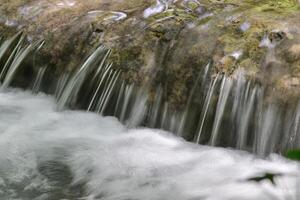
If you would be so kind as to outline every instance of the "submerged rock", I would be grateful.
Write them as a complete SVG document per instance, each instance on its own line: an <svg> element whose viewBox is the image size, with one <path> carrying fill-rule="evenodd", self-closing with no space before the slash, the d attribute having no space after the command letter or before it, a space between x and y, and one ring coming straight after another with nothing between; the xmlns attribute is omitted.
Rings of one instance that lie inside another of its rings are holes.
<svg viewBox="0 0 300 200"><path fill-rule="evenodd" d="M140 84L147 82L155 87L161 85L168 90L165 98L169 99L170 104L179 108L186 103L190 91L199 73L207 63L212 61L214 73L224 73L231 75L239 68L244 68L249 77L267 87L270 94L275 92L281 101L286 102L291 101L290 94L295 98L300 95L298 84L300 77L299 45L300 41L300 12L298 0L265 0L261 1L231 0L214 0L192 1L185 0L173 1L159 1L134 0L130 1L110 0L53 0L49 1L43 0L9 1L5 0L0 6L0 32L5 36L10 35L20 30L26 31L30 38L45 38L46 44L37 62L43 64L48 63L57 75L65 71L70 71L90 52L100 44L104 44L113 50L111 57L115 67L123 70L123 80Z"/></svg>

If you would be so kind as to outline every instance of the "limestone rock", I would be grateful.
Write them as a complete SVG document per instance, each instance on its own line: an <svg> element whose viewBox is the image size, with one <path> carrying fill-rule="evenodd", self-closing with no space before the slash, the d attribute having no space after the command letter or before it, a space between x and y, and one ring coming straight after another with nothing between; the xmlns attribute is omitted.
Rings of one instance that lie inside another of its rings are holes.
<svg viewBox="0 0 300 200"><path fill-rule="evenodd" d="M265 85L281 88L278 84L286 76L292 77L300 73L299 58L300 28L300 9L298 0L256 0L252 1L244 0L213 0L191 1L181 0L158 3L154 0L130 0L126 1L114 0L18 0L14 1L4 0L0 6L0 34L7 36L21 30L27 33L29 41L45 37L46 44L37 62L43 64L50 64L55 73L59 74L65 71L72 71L98 44L104 44L113 50L111 59L114 63L114 67L122 69L124 79L130 82L142 83L144 81L151 82L152 86L163 85L168 91L166 95L174 104L184 104L188 94L199 73L208 62L212 61L214 73L225 73L229 75L233 74L235 70L241 67L245 69L251 77ZM144 15L149 10L154 11L150 14ZM275 67L269 63L277 63Z"/></svg>
<svg viewBox="0 0 300 200"><path fill-rule="evenodd" d="M293 59L291 60L295 60L295 61L300 59L300 44L296 44L292 45L289 49L289 51L290 57Z"/></svg>

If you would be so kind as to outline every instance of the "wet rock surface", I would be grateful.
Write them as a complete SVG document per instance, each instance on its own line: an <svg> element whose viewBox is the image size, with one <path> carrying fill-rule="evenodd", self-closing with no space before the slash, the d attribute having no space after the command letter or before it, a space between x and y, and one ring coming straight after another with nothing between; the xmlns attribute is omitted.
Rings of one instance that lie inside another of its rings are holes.
<svg viewBox="0 0 300 200"><path fill-rule="evenodd" d="M46 1L42 0L12 1L6 1L0 5L0 31L2 35L7 36L21 30L27 33L29 41L45 37L46 43L37 62L44 66L47 62L56 74L60 74L65 71L71 71L94 49L100 44L104 44L113 50L111 57L115 67L123 70L123 79L140 84L148 83L155 87L160 85L167 90L165 96L171 105L179 107L187 102L189 92L196 81L198 75L208 62L212 62L214 67L214 73L224 73L230 76L239 68L245 68L249 78L267 87L266 95L277 96L271 100L285 103L293 101L299 97L300 73L300 15L299 2L295 0L264 1L212 0L193 1L185 0L177 1L115 0L111 1L105 0L56 0Z"/></svg>

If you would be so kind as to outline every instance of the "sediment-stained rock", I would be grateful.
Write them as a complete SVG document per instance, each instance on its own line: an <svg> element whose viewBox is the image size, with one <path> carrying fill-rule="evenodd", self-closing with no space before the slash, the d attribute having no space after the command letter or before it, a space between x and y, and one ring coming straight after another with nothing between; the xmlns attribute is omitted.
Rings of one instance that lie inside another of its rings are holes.
<svg viewBox="0 0 300 200"><path fill-rule="evenodd" d="M225 73L231 76L237 68L244 68L250 78L268 87L266 94L277 96L277 100L287 102L300 96L300 66L299 55L300 33L300 10L298 0L256 0L252 1L244 0L204 0L200 1L184 0L171 1L121 0L40 0L12 1L4 0L0 7L0 31L5 37L21 30L27 33L29 41L45 37L46 43L37 62L50 64L57 74L72 70L99 44L104 44L113 50L111 57L115 67L123 70L123 78L130 82L142 83L146 82L154 86L161 85L168 91L166 95L171 105L183 105L187 100L188 94L198 75L208 62L212 62L214 67L214 73Z"/></svg>

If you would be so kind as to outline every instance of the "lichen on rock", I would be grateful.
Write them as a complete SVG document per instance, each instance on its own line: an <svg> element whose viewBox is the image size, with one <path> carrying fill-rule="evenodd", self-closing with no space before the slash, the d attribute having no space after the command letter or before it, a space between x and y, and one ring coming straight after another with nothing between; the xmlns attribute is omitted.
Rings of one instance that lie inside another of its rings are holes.
<svg viewBox="0 0 300 200"><path fill-rule="evenodd" d="M4 1L0 6L0 34L7 36L21 30L28 34L28 40L40 38L45 38L46 44L38 61L39 63L47 62L57 74L67 71L72 71L85 56L101 43L112 49L111 60L115 67L123 70L123 80L140 84L147 82L154 87L161 86L165 88L168 94L164 95L173 106L179 108L186 103L190 90L204 66L209 62L213 62L213 73L224 73L230 76L239 68L244 68L247 76L275 91L298 94L290 91L296 90L296 79L300 79L299 52L300 36L299 23L300 11L298 0L215 0L187 1L181 0L162 4L163 8L158 12L145 16L145 11L149 8L156 6L156 1L136 0L123 1L93 0L80 1L76 0L63 1L59 0L43 0L11 1Z"/></svg>

